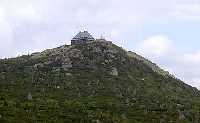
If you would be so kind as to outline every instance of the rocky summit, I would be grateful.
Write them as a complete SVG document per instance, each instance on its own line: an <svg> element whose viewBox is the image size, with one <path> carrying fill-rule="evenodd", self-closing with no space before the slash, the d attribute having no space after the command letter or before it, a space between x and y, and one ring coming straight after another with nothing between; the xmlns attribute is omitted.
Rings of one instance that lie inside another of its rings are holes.
<svg viewBox="0 0 200 123"><path fill-rule="evenodd" d="M0 122L3 123L200 123L200 93L197 89L190 86L161 69L157 65L133 52L125 50L108 41L94 39L94 41L73 45L65 45L57 48L45 50L45 51L22 56L15 58L4 59L0 60Z"/></svg>

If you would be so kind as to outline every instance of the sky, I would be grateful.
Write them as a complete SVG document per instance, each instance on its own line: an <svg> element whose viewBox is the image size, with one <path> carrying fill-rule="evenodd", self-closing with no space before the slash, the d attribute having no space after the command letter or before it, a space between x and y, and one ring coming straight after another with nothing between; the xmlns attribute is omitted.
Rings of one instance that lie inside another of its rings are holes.
<svg viewBox="0 0 200 123"><path fill-rule="evenodd" d="M70 44L70 41L73 36L80 31L87 30L96 38L98 38L102 35L107 39L127 50L133 51L149 59L182 80L194 87L200 88L200 8L200 0L118 0L0 0L0 58L8 58L45 50L45 49L60 46L64 44Z"/></svg>

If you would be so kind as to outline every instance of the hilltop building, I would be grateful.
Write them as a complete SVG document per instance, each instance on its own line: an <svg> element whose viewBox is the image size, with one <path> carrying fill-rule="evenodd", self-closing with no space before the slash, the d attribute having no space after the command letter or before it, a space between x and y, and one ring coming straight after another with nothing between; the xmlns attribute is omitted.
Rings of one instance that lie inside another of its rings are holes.
<svg viewBox="0 0 200 123"><path fill-rule="evenodd" d="M84 32L79 32L71 41L71 43L72 45L77 44L84 44L88 42L94 41L95 40L90 33L87 32L89 31L82 31Z"/></svg>

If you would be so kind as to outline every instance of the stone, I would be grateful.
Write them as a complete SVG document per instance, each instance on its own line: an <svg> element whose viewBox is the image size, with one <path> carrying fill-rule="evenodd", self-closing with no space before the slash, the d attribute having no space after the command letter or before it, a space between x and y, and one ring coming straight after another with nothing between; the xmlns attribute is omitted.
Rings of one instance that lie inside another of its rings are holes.
<svg viewBox="0 0 200 123"><path fill-rule="evenodd" d="M99 47L95 47L94 46L93 51L99 53L103 51L99 48Z"/></svg>
<svg viewBox="0 0 200 123"><path fill-rule="evenodd" d="M63 65L65 63L71 63L71 59L69 57L65 56L63 56L62 61Z"/></svg>
<svg viewBox="0 0 200 123"><path fill-rule="evenodd" d="M62 67L65 71L69 71L67 70L72 67L72 64L63 64Z"/></svg>
<svg viewBox="0 0 200 123"><path fill-rule="evenodd" d="M101 123L100 120L96 120L96 123Z"/></svg>
<svg viewBox="0 0 200 123"><path fill-rule="evenodd" d="M105 63L109 63L109 60L105 60Z"/></svg>
<svg viewBox="0 0 200 123"><path fill-rule="evenodd" d="M72 74L70 73L65 73L66 76L72 76Z"/></svg>
<svg viewBox="0 0 200 123"><path fill-rule="evenodd" d="M110 74L114 76L118 76L118 72L117 68L113 67L110 73Z"/></svg>
<svg viewBox="0 0 200 123"><path fill-rule="evenodd" d="M115 55L111 54L109 54L107 55L111 58L115 58Z"/></svg>
<svg viewBox="0 0 200 123"><path fill-rule="evenodd" d="M52 72L56 72L54 73L60 72L60 68L58 67L53 67L52 70Z"/></svg>
<svg viewBox="0 0 200 123"><path fill-rule="evenodd" d="M34 67L34 68L43 67L45 66L41 63L37 63L39 64L35 64Z"/></svg>
<svg viewBox="0 0 200 123"><path fill-rule="evenodd" d="M68 56L71 58L82 58L82 55L80 50L76 49L73 49L68 52Z"/></svg>
<svg viewBox="0 0 200 123"><path fill-rule="evenodd" d="M48 61L44 62L45 65L49 65L53 63L53 61Z"/></svg>
<svg viewBox="0 0 200 123"><path fill-rule="evenodd" d="M185 116L183 112L181 111L179 111L179 120L184 120L185 118Z"/></svg>
<svg viewBox="0 0 200 123"><path fill-rule="evenodd" d="M37 59L42 57L40 52L36 52L36 53L31 54L31 58L33 59Z"/></svg>
<svg viewBox="0 0 200 123"><path fill-rule="evenodd" d="M32 96L30 92L29 91L27 98L29 99L27 100L32 100Z"/></svg>
<svg viewBox="0 0 200 123"><path fill-rule="evenodd" d="M71 62L70 58L66 57L67 58L64 58L62 63L62 67L65 71L69 71L67 70L72 67L72 60Z"/></svg>
<svg viewBox="0 0 200 123"><path fill-rule="evenodd" d="M117 54L119 52L115 49L107 49L109 50L104 50L104 54L105 53Z"/></svg>

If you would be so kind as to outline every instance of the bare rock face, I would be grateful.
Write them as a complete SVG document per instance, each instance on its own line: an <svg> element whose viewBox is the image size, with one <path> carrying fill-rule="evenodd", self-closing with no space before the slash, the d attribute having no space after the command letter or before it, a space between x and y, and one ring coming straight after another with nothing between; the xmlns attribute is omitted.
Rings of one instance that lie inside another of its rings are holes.
<svg viewBox="0 0 200 123"><path fill-rule="evenodd" d="M33 59L37 59L41 57L42 57L40 52L36 52L38 53L33 53L31 58Z"/></svg>
<svg viewBox="0 0 200 123"><path fill-rule="evenodd" d="M94 47L93 50L93 51L98 53L103 51L98 47Z"/></svg>
<svg viewBox="0 0 200 123"><path fill-rule="evenodd" d="M109 73L114 76L118 76L118 72L117 68L113 67L111 72Z"/></svg>
<svg viewBox="0 0 200 123"><path fill-rule="evenodd" d="M70 68L72 67L72 60L71 62L70 58L66 57L63 59L62 66L62 68L66 71Z"/></svg>
<svg viewBox="0 0 200 123"><path fill-rule="evenodd" d="M76 49L73 49L68 52L68 56L72 58L82 58L83 57L80 50Z"/></svg>
<svg viewBox="0 0 200 123"><path fill-rule="evenodd" d="M104 51L105 53L116 54L118 51L115 49L109 49Z"/></svg>

